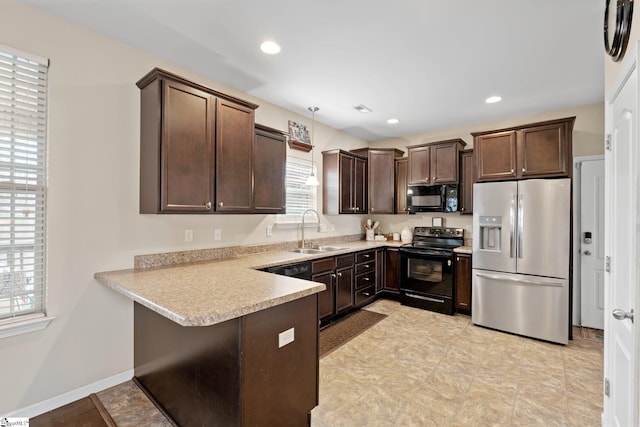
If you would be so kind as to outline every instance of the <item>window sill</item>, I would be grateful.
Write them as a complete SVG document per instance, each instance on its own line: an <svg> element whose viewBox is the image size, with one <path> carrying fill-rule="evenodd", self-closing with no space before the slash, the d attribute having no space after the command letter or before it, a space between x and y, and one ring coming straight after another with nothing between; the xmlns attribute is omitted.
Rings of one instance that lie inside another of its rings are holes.
<svg viewBox="0 0 640 427"><path fill-rule="evenodd" d="M2 322L0 322L0 339L22 334L33 332L45 329L55 318L54 316L47 316L43 314L37 314L39 315L26 316Z"/></svg>

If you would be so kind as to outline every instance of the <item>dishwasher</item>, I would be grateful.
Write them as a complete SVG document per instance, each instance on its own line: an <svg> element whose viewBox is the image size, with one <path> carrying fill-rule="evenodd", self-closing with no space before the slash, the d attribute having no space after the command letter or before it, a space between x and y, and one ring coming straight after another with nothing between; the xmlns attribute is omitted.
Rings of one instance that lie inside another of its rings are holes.
<svg viewBox="0 0 640 427"><path fill-rule="evenodd" d="M276 266L263 269L263 271L276 274L285 276L298 278L306 280L311 280L311 264L310 260L305 262L302 262L291 264Z"/></svg>

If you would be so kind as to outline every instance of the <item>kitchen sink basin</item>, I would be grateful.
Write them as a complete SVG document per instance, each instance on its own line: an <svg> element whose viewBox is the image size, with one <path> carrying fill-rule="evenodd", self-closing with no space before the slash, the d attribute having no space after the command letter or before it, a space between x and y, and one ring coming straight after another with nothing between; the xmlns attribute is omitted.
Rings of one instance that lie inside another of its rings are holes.
<svg viewBox="0 0 640 427"><path fill-rule="evenodd" d="M346 249L342 247L328 246L320 246L316 249L323 251L324 252L329 252L342 250Z"/></svg>
<svg viewBox="0 0 640 427"><path fill-rule="evenodd" d="M291 252L303 254L316 254L336 251L346 249L341 247L327 246L320 246L316 248L298 248L294 250L291 251Z"/></svg>

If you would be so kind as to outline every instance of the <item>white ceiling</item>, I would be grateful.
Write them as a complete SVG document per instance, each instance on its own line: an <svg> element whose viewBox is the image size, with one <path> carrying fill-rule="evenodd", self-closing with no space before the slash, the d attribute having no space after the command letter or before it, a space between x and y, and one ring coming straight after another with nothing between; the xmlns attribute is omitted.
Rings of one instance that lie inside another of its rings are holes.
<svg viewBox="0 0 640 427"><path fill-rule="evenodd" d="M374 141L604 101L604 58L602 36L603 0L280 0L22 0L27 3L210 77L270 102L308 116L307 106L318 105L316 120L369 141ZM283 47L280 55L270 56L259 51L260 43L268 38L276 41ZM491 95L500 95L504 100L497 104L485 104L484 99ZM361 103L374 111L365 115L353 109ZM399 125L387 125L386 120L392 117L400 119Z"/></svg>

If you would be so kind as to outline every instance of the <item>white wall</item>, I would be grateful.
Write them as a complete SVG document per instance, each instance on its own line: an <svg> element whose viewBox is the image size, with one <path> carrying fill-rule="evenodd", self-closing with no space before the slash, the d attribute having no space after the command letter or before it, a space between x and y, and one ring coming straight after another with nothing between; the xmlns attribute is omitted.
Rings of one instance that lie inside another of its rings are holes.
<svg viewBox="0 0 640 427"><path fill-rule="evenodd" d="M3 386L0 390L0 414L8 413L132 369L133 365L133 321L132 304L129 300L98 284L93 279L94 272L132 267L134 255L190 249L294 240L299 238L297 231L274 230L274 237L265 238L265 227L275 220L271 215L138 215L139 95L135 82L152 68L158 66L219 90L261 104L256 113L256 122L286 130L288 119L310 123L310 117L299 116L122 44L90 32L13 0L2 0L0 19L0 43L51 59L50 77L49 158L48 311L58 317L46 330L4 339L0 343L0 376ZM316 162L320 162L320 150L332 148L352 149L365 146L365 142L316 123L314 142L317 146ZM468 131L493 129L495 124L476 126L388 142L387 146L408 145L447 137L461 137L471 143ZM361 232L362 216L325 216L323 220L336 228L321 237ZM584 132L585 139L601 140L601 126L596 112L593 123L582 123L582 110L575 109L580 113L575 132ZM388 232L388 223L413 222L421 224L427 219L419 215L414 217L390 216L383 218L383 231ZM469 218L447 213L447 226L465 226ZM183 242L184 228L194 229L194 242L187 244ZM223 241L213 242L213 228L222 228ZM571 111L549 113L549 118L578 114ZM290 154L309 159L309 155L298 151ZM578 150L574 146L574 155L587 155ZM527 123L529 117L510 124ZM586 108L590 113L598 110L596 106ZM316 117L322 119L321 110Z"/></svg>
<svg viewBox="0 0 640 427"><path fill-rule="evenodd" d="M48 216L48 312L58 317L46 330L4 339L0 343L0 414L5 414L123 372L133 368L133 314L131 301L93 281L94 272L133 267L133 255L210 247L294 240L298 237L296 231L274 229L273 237L265 238L265 227L276 219L271 215L204 216L190 215L138 215L139 134L139 91L134 83L154 67L158 66L219 90L261 104L256 113L257 122L286 131L288 119L310 124L310 117L299 116L131 48L68 23L13 0L2 0L0 19L0 43L50 59L49 171ZM319 151L327 147L357 148L367 145L362 141L319 124L315 126L316 162L322 158ZM322 236L358 233L359 219L347 216L326 218L337 231ZM189 244L183 242L184 228L194 229L194 241ZM213 242L213 227L222 229L223 241ZM310 155L299 151L294 155L310 160Z"/></svg>

